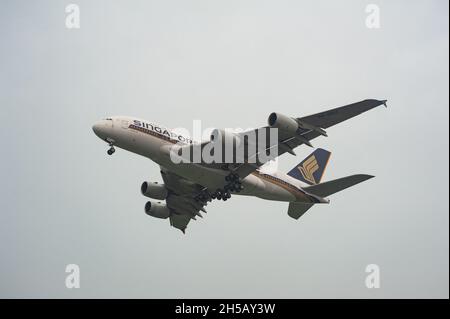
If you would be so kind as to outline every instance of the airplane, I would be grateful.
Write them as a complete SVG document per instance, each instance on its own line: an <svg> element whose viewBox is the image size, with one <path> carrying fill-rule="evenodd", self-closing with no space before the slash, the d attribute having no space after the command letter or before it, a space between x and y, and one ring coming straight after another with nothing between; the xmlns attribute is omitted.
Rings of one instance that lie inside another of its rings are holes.
<svg viewBox="0 0 450 319"><path fill-rule="evenodd" d="M200 211L206 213L205 205L212 200L227 200L233 195L242 195L253 196L268 200L288 202L288 215L297 220L314 205L329 202L328 196L367 180L375 176L363 174L357 174L325 182L321 181L331 153L323 149L318 148L286 174L278 171L270 173L264 171L266 162L257 160L249 162L249 155L242 161L236 162L235 158L228 162L207 163L203 161L187 163L174 161L172 157L174 147L178 147L174 153L180 154L180 149L192 148L194 144L204 147L213 142L214 138L199 143L163 127L137 118L126 116L112 116L96 122L93 126L94 133L109 145L108 154L112 155L117 147L146 157L157 163L160 167L163 183L144 181L141 186L141 194L152 199L145 204L144 210L147 215L162 219L169 219L170 225L185 233L188 223L198 217L203 217ZM385 100L368 99L297 119L278 113L271 113L268 119L268 125L259 129L277 129L277 138L274 144L278 149L274 157L289 153L295 156L294 148L303 144L313 147L310 141L320 136L327 136L325 129L342 122L381 105L387 106ZM240 141L242 134L225 133ZM274 146L270 144L265 150Z"/></svg>

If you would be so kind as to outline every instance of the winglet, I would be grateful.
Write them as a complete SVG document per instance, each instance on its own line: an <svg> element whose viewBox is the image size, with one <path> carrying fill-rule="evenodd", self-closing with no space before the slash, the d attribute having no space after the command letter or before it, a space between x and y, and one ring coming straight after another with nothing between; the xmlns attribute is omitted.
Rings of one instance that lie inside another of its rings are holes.
<svg viewBox="0 0 450 319"><path fill-rule="evenodd" d="M383 105L387 108L387 100L382 100Z"/></svg>

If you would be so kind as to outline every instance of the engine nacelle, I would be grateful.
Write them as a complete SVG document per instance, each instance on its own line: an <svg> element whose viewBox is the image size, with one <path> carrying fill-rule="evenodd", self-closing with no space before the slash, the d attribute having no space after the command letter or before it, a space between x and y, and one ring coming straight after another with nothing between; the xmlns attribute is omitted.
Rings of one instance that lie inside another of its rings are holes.
<svg viewBox="0 0 450 319"><path fill-rule="evenodd" d="M141 192L144 196L155 199L162 200L166 199L168 192L164 184L160 184L156 182L152 183L146 182L146 181L142 183L141 188Z"/></svg>
<svg viewBox="0 0 450 319"><path fill-rule="evenodd" d="M269 115L268 122L269 126L276 128L291 135L295 135L299 127L297 121L292 118L289 117L279 113L274 112Z"/></svg>
<svg viewBox="0 0 450 319"><path fill-rule="evenodd" d="M220 129L214 129L211 133L210 137L210 141L219 142L220 138L222 142L227 143L231 143L234 141L236 145L239 145L240 141L240 139L238 135L232 132L226 130Z"/></svg>
<svg viewBox="0 0 450 319"><path fill-rule="evenodd" d="M167 206L167 205L160 202L156 202L148 201L145 205L145 213L150 216L158 218L165 219L169 217L170 215L170 211Z"/></svg>

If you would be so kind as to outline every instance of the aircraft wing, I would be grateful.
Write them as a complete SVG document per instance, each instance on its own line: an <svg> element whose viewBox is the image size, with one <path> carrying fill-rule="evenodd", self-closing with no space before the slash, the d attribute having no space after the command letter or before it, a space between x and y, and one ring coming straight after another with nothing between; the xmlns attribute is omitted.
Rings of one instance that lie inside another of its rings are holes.
<svg viewBox="0 0 450 319"><path fill-rule="evenodd" d="M200 211L206 212L203 206L206 206L206 202L202 201L199 196L204 189L204 187L183 178L161 167L161 174L166 187L168 190L168 195L166 199L166 203L171 213L169 217L171 226L179 229L184 233L187 226L191 219L195 220L197 216L202 217Z"/></svg>
<svg viewBox="0 0 450 319"><path fill-rule="evenodd" d="M287 152L295 155L293 149L303 144L311 146L310 140L322 135L327 136L325 129L347 120L367 111L381 105L386 105L386 100L367 99L362 101L329 110L311 115L294 119L299 123L299 129L295 135L288 135L279 130L278 133L278 156L279 156ZM235 172L242 178L246 176L264 164L265 163L245 163L235 165L234 168ZM269 128L268 126L261 129Z"/></svg>
<svg viewBox="0 0 450 319"><path fill-rule="evenodd" d="M367 99L363 101L358 102L319 113L297 119L298 121L306 123L323 129L328 128L358 115L376 107L382 105L386 105L386 100ZM313 139L318 136L323 135L319 131L304 129L302 134L308 141Z"/></svg>
<svg viewBox="0 0 450 319"><path fill-rule="evenodd" d="M174 228L180 229L184 234L185 232L185 230L191 219L191 217L187 215L181 215L173 214L169 217L171 226L176 227Z"/></svg>

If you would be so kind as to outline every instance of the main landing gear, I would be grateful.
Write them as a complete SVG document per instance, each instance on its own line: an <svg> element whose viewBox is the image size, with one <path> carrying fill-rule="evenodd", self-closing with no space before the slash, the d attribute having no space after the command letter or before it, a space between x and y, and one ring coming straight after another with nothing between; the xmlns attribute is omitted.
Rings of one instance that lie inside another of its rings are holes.
<svg viewBox="0 0 450 319"><path fill-rule="evenodd" d="M211 198L225 201L229 199L231 196L231 192L238 193L244 188L238 175L233 173L231 173L225 177L225 181L227 182L223 189L218 189L213 193L211 194Z"/></svg>
<svg viewBox="0 0 450 319"><path fill-rule="evenodd" d="M205 189L195 198L205 205L208 202L212 201L214 199L221 200L225 201L231 198L231 192L238 193L244 188L238 175L231 173L225 177L226 184L223 189L218 189L212 193Z"/></svg>
<svg viewBox="0 0 450 319"><path fill-rule="evenodd" d="M231 196L231 193L227 190L222 189L218 189L210 196L214 199L222 200L224 201L228 200Z"/></svg>
<svg viewBox="0 0 450 319"><path fill-rule="evenodd" d="M240 192L243 188L241 181L238 175L234 173L231 173L225 177L225 180L227 183L224 188L225 191Z"/></svg>
<svg viewBox="0 0 450 319"><path fill-rule="evenodd" d="M211 202L213 198L209 192L210 191L204 190L198 195L196 199L203 203L205 205L208 203L206 202Z"/></svg>

